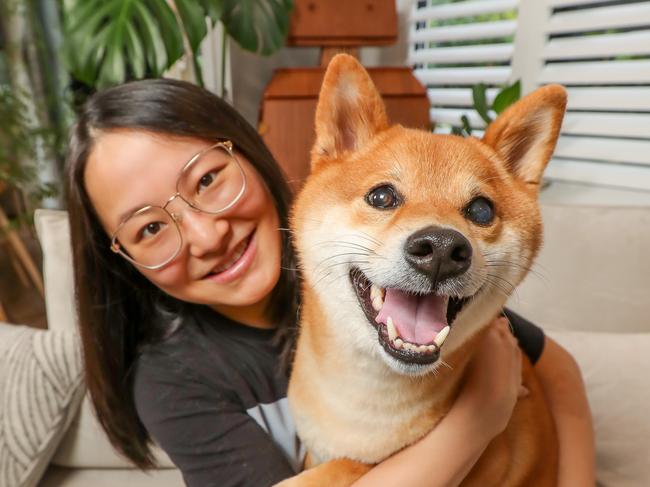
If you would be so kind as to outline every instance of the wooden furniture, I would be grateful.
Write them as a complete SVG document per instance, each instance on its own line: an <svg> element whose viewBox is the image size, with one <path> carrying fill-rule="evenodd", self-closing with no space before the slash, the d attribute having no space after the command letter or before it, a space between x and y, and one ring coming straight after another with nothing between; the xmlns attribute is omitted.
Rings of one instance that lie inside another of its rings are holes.
<svg viewBox="0 0 650 487"><path fill-rule="evenodd" d="M397 16L394 0L296 0L287 41L287 45L291 46L356 47L367 45L391 45L397 40L398 31L397 26Z"/></svg>
<svg viewBox="0 0 650 487"><path fill-rule="evenodd" d="M293 189L297 190L309 172L309 154L315 138L314 127L314 116L321 84L328 63L336 53L346 52L358 58L358 47L365 45L389 45L397 40L397 16L394 0L296 0L289 33L288 46L323 46L319 67L278 69L264 91L260 115L259 132L276 159L285 171ZM368 68L369 73L386 103L390 122L412 127L429 128L429 103L425 89L413 75L411 69L400 67Z"/></svg>
<svg viewBox="0 0 650 487"><path fill-rule="evenodd" d="M14 268L19 279L24 286L29 285L29 280L35 286L41 296L44 297L44 288L42 276L38 268L16 230L10 227L9 220L4 210L0 206L0 242L6 243L5 247L9 255L9 260ZM6 310L0 299L0 321L8 321ZM6 184L0 180L0 195L6 188Z"/></svg>

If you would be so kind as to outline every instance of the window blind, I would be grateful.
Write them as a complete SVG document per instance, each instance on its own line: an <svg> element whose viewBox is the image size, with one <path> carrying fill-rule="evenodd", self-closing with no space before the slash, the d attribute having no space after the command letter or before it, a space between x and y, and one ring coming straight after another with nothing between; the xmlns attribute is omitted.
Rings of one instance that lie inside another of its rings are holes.
<svg viewBox="0 0 650 487"><path fill-rule="evenodd" d="M568 109L555 155L546 172L546 178L551 179L650 191L650 1L612 0L422 0L413 2L410 21L409 46L409 63L413 64L415 75L427 86L431 107L431 119L436 122L438 131L447 132L452 125L460 125L460 116L466 113L472 126L480 130L485 124L472 108L471 86L481 82L488 85L488 101L492 100L500 86L521 79L524 94L546 83L560 83L567 87L569 95Z"/></svg>

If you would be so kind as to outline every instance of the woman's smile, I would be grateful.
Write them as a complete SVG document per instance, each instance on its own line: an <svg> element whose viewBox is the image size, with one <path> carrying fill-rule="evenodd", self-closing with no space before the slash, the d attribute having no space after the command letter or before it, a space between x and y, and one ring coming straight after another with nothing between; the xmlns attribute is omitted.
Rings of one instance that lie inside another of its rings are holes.
<svg viewBox="0 0 650 487"><path fill-rule="evenodd" d="M256 255L256 246L255 233L254 231L237 245L229 257L223 260L212 270L207 273L203 278L217 283L224 284L232 281L244 275L253 261Z"/></svg>

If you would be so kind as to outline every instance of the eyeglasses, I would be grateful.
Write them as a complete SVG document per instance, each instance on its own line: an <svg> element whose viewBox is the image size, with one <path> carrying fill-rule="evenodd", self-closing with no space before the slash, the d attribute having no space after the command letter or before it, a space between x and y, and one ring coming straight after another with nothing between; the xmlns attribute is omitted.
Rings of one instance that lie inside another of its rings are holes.
<svg viewBox="0 0 650 487"><path fill-rule="evenodd" d="M167 208L175 199L180 198L195 211L211 214L221 213L234 206L246 190L246 178L242 167L233 151L233 144L229 141L220 141L192 156L182 169L176 183L176 193L169 198L163 206L149 205L135 211L123 220L112 235L110 247L113 252L118 253L134 265L151 270L159 269L174 260L181 250L183 241L179 223L181 217L179 213L170 212Z"/></svg>

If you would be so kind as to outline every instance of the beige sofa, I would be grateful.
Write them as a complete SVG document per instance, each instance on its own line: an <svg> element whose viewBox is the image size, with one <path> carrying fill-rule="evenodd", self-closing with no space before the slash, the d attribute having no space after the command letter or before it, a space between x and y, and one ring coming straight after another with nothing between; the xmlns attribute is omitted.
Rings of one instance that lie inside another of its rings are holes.
<svg viewBox="0 0 650 487"><path fill-rule="evenodd" d="M510 306L544 327L548 333L572 352L583 370L595 419L598 454L598 476L600 485L618 487L650 485L650 463L646 460L650 447L650 425L644 414L650 406L650 382L645 378L650 372L650 238L650 208L545 205L543 209L546 231L546 243L533 272L517 291ZM159 453L161 468L145 474L134 469L113 451L97 424L86 399L58 447L40 485L47 487L75 486L110 487L119 485L164 487L183 485L182 477L163 452ZM71 264L66 214L62 212L40 211L35 219L44 254L44 269L48 321L51 329L75 333L75 317L73 312Z"/></svg>

